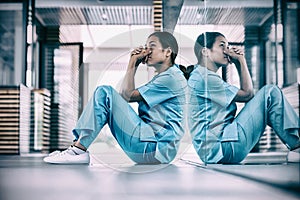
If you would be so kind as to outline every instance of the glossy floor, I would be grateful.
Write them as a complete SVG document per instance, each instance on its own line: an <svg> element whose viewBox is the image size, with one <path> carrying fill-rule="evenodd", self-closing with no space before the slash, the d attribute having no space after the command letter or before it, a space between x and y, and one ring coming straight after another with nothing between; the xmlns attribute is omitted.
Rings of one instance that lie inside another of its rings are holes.
<svg viewBox="0 0 300 200"><path fill-rule="evenodd" d="M124 200L131 199L149 199L153 200L164 199L184 199L188 200L193 199L220 199L224 200L229 199L283 200L296 199L300 199L299 163L288 163L284 162L272 163L263 163L259 162L243 163L239 165L205 165L197 158L193 152L187 151L179 157L170 165L136 165L132 163L122 154L111 152L104 154L92 153L92 161L90 165L55 165L47 164L42 161L42 155L12 156L0 156L0 200L77 200L120 199Z"/></svg>

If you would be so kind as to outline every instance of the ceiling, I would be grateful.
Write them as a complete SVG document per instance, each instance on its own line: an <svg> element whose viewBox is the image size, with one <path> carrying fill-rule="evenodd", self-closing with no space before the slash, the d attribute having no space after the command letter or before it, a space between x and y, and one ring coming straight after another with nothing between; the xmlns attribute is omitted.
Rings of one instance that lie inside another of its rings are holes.
<svg viewBox="0 0 300 200"><path fill-rule="evenodd" d="M36 0L36 15L38 20L45 26L74 25L153 25L153 0L145 0L141 1L137 0L56 0ZM181 9L177 24L184 25L199 25L204 24L227 25L259 26L267 20L273 14L273 0L238 0L209 0L205 1L199 0L185 0Z"/></svg>
<svg viewBox="0 0 300 200"><path fill-rule="evenodd" d="M225 33L233 37L232 41L242 42L244 37L243 30L236 27L245 26L260 26L273 15L273 0L191 0L172 0L168 1L164 0L86 0L35 0L35 17L45 26L80 25L145 25L150 26L154 25L154 11L155 9L154 2L158 1L162 1L163 6L162 11L162 18L168 16L164 23L168 25L171 24L173 29L176 24L183 25L191 25L192 28L201 27L196 25L224 25ZM13 57L14 37L14 29L18 23L20 27L22 23L22 4L16 5L2 2L0 4L0 53L5 52L5 55L9 55L7 59ZM71 42L73 40L79 41L77 35L79 28L62 31L61 37L68 38L63 41ZM98 39L97 34L104 31L97 26L95 31L90 31L93 27L89 28L89 36L92 41ZM226 25L234 25L227 29ZM179 4L183 2L182 6Z"/></svg>

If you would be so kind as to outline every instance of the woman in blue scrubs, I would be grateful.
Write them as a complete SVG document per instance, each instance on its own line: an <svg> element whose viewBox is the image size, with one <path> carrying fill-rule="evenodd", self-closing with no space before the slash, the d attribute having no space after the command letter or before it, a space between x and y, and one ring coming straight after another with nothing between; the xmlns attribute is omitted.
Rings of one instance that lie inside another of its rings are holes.
<svg viewBox="0 0 300 200"><path fill-rule="evenodd" d="M222 33L215 32L207 32L198 36L194 47L194 51L198 61L190 75L188 82L189 90L189 127L193 140L193 144L201 160L206 163L238 163L242 161L257 143L262 135L267 124L273 128L276 133L289 150L293 150L300 147L299 134L299 118L278 87L273 85L267 85L262 88L254 95L252 81L247 66L244 54L240 49L235 47L231 48L228 47L228 42ZM221 77L216 73L219 68L227 66L230 62L234 63L238 72L240 81L240 87L238 88L223 81ZM236 102L248 102L236 117Z"/></svg>
<svg viewBox="0 0 300 200"><path fill-rule="evenodd" d="M75 140L74 144L64 151L60 152L55 152L44 158L45 163L77 164L90 163L89 154L87 150L105 124L109 125L111 132L125 153L136 163L156 164L161 163L170 163L175 157L179 146L179 142L184 134L183 119L185 100L185 91L187 87L187 81L175 61L178 51L178 45L174 36L167 32L154 32L147 38L146 47L139 46L132 51L120 94L115 89L110 86L101 86L96 89L92 97L88 103L79 119L73 133ZM136 89L134 78L138 67L141 62L145 63L149 66L154 67L157 73L151 81ZM139 114L134 111L128 102L138 102L139 106L138 110Z"/></svg>

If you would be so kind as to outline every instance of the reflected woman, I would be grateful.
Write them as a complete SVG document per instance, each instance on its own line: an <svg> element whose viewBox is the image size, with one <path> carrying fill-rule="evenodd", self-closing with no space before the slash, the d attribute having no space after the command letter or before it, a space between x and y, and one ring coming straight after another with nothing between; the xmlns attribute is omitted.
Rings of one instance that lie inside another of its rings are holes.
<svg viewBox="0 0 300 200"><path fill-rule="evenodd" d="M247 66L243 51L235 47L229 48L227 39L220 32L206 32L198 36L194 48L194 52L198 61L190 75L188 82L190 92L189 113L189 125L194 147L201 160L206 163L238 163L242 161L257 143L265 130L266 125L272 127L281 140L289 150L299 149L300 145L299 134L299 118L278 87L273 85L266 85L254 95L252 81ZM219 68L227 66L232 61L235 65L239 75L240 87L238 88L223 81L221 77L216 73ZM236 117L236 102L246 102L244 107Z"/></svg>

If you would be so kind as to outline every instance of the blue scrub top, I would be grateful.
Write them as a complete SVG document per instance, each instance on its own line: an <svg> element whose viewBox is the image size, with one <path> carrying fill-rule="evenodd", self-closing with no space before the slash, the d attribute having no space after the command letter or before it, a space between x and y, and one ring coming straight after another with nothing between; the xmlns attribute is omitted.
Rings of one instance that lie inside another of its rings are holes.
<svg viewBox="0 0 300 200"><path fill-rule="evenodd" d="M188 120L191 134L193 139L193 143L198 154L203 161L208 160L218 162L223 156L221 142L226 141L233 141L238 140L237 125L233 120L235 116L237 108L235 103L233 100L239 89L223 81L219 75L199 65L195 65L194 69L191 73L188 83L189 89L190 99L188 108L189 116Z"/></svg>
<svg viewBox="0 0 300 200"><path fill-rule="evenodd" d="M141 141L149 141L162 142L166 143L175 141L175 148L177 148L177 142L181 139L184 134L184 108L186 100L185 101L186 96L185 92L187 88L187 82L185 78L178 65L175 64L165 71L153 77L153 79L146 84L138 88L138 92L139 91L144 100L139 102L139 107L138 109L139 115L144 122L152 127L154 135L148 132L141 133Z"/></svg>

